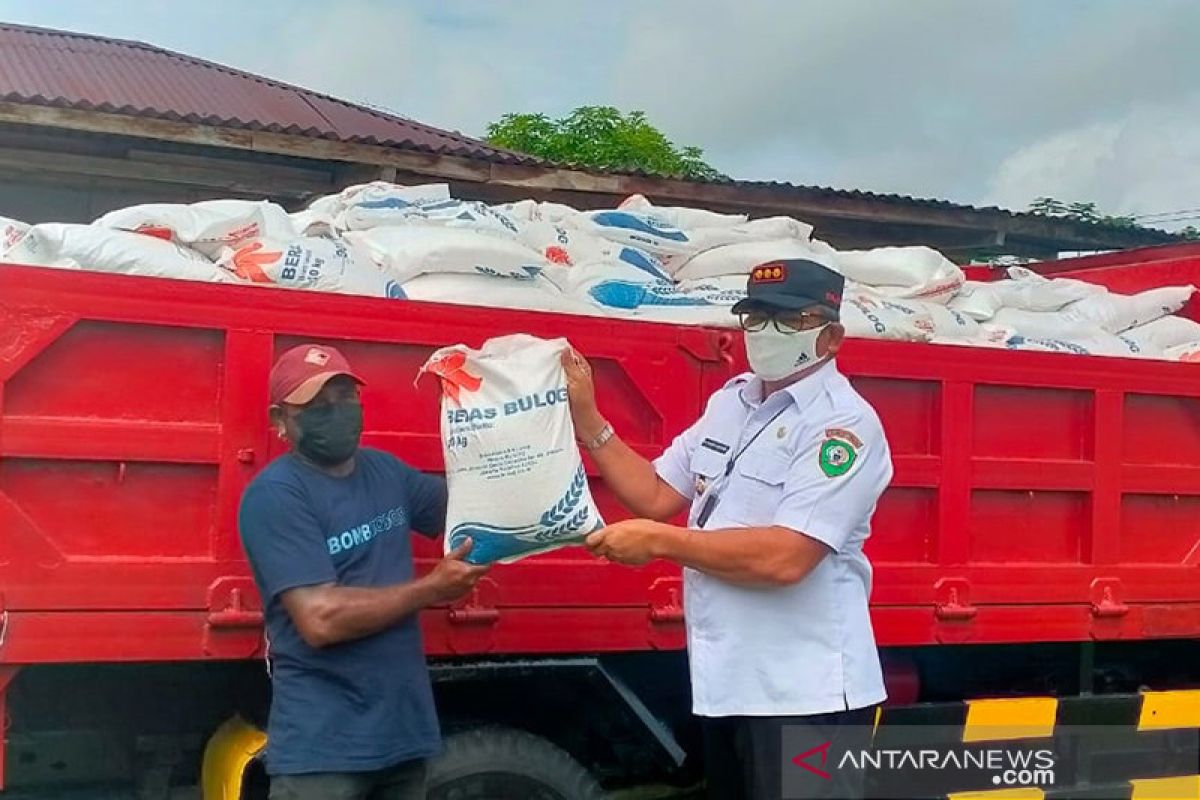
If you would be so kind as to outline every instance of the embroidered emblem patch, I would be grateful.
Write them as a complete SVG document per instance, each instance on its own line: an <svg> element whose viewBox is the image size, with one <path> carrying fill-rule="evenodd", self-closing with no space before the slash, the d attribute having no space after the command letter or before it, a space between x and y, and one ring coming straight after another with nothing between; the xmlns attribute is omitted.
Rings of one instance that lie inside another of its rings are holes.
<svg viewBox="0 0 1200 800"><path fill-rule="evenodd" d="M824 475L830 478L840 477L848 472L854 464L858 456L858 447L862 443L855 437L854 441L858 442L858 446L847 439L829 437L822 444L819 451L819 466Z"/></svg>

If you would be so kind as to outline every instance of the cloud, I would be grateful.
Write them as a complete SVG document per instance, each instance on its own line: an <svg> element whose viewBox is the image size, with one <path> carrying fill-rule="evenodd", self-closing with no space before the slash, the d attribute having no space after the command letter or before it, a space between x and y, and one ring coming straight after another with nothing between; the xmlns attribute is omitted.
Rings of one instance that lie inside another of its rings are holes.
<svg viewBox="0 0 1200 800"><path fill-rule="evenodd" d="M1189 44L1200 30L1200 5L1161 1L1142 4L1136 14L1123 2L972 3L920 0L903 2L783 3L749 0L738 5L680 1L646 4L637 12L615 74L614 91L624 105L644 107L676 137L705 145L716 164L739 175L739 165L752 165L754 176L972 200L981 197L996 164L1018 149L1064 128L1101 121L1137 102L1164 100L1189 89L1200 68L1200 51Z"/></svg>
<svg viewBox="0 0 1200 800"><path fill-rule="evenodd" d="M1008 0L999 3L952 0L669 0L566 4L546 0L444 1L435 5L374 0L237 0L208 0L204 3L0 0L0 18L139 39L396 112L429 124L481 136L487 123L508 111L540 111L558 116L583 103L644 110L674 141L703 147L714 166L736 177L885 191L977 203L995 199L1018 207L1040 194L1085 192L1111 214L1134 207L1161 210L1193 191L1183 170L1161 167L1193 152L1188 126L1200 128L1200 109L1192 99L1200 66L1200 4L1189 0ZM1145 114L1170 121L1160 134L1139 120Z"/></svg>
<svg viewBox="0 0 1200 800"><path fill-rule="evenodd" d="M191 4L118 0L96 5L75 0L47 4L40 0L0 0L0 18L10 21L139 40L354 101L368 103L435 126L481 136L486 123L515 108L565 111L596 96L595 81L579 79L604 66L603 58L592 56L612 22L599 8L584 13L578 24L561 25L562 9L544 0L512 5L445 1L433 6L375 0L340 0L336 4L314 0L261 0L256 3L222 0Z"/></svg>
<svg viewBox="0 0 1200 800"><path fill-rule="evenodd" d="M1150 214L1200 207L1200 172L1193 168L1200 160L1200 92L1171 103L1136 106L1116 121L1079 126L1052 135L1019 149L1000 164L990 182L988 201L1021 209L1038 196L1050 196L1066 201L1094 202L1108 214ZM1196 224L1196 219L1181 220L1179 224Z"/></svg>

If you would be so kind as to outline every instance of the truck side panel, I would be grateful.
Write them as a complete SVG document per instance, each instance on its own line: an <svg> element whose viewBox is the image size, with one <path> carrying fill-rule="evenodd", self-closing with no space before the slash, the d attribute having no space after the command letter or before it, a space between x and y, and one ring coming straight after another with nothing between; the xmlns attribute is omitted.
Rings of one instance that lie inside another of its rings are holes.
<svg viewBox="0 0 1200 800"><path fill-rule="evenodd" d="M593 360L601 403L629 443L651 456L700 414L707 388L724 380L729 368L719 349L724 334L662 326L626 325L561 316L300 294L6 267L0 274L0 377L3 381L0 437L0 582L9 627L0 661L31 662L249 657L259 652L259 608L236 535L236 510L241 493L255 472L281 451L267 424L267 373L276 354L303 341L327 342L340 347L367 381L365 443L395 452L422 470L440 470L439 391L432 378L413 386L419 367L436 347L460 341L477 346L491 336L521 331L547 337L566 336ZM605 567L577 549L507 568L457 612L432 611L426 619L434 652L643 649L648 646L645 618L652 575ZM599 483L593 489L606 516L622 514ZM439 556L435 544L419 540L418 557L425 563ZM671 646L682 644L676 624Z"/></svg>
<svg viewBox="0 0 1200 800"><path fill-rule="evenodd" d="M604 411L633 447L651 457L700 414L707 396L741 368L735 333L564 316L397 302L7 267L0 271L0 604L8 619L0 663L248 658L261 654L260 612L235 533L237 500L252 475L280 451L266 424L266 376L275 353L302 341L327 341L343 349L366 378L367 443L394 451L421 469L440 469L437 391L431 380L412 388L417 368L435 347L515 332L567 337L594 361ZM869 551L877 568L872 612L883 645L1184 637L1200 634L1200 585L1193 577L1200 560L1200 381L1192 365L853 340L839 361L883 419L896 457L896 481L880 503ZM422 619L433 654L605 652L683 647L679 573L660 563L636 571L598 563L570 549L494 571L478 592L454 609L432 609ZM594 487L608 518L622 514L600 484ZM435 544L420 542L423 564L438 556Z"/></svg>

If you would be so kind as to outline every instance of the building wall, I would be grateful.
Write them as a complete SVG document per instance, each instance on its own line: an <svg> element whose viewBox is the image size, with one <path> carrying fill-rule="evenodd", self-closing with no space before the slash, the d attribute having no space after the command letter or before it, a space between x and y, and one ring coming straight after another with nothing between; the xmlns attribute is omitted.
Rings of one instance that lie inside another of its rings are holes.
<svg viewBox="0 0 1200 800"><path fill-rule="evenodd" d="M303 205L305 199L357 181L361 174L367 180L377 176L378 171L351 165L125 137L0 124L0 215L32 223L56 221L86 223L113 209L149 202L187 203L216 198L273 199L291 210Z"/></svg>
<svg viewBox="0 0 1200 800"><path fill-rule="evenodd" d="M558 177L552 168L530 175L495 165L468 165L433 155L414 155L420 175L380 164L333 159L379 157L373 150L364 154L347 145L332 157L313 157L305 139L289 154L14 124L0 124L0 214L33 223L47 221L90 222L110 209L148 202L190 202L219 197L275 200L290 210L302 209L313 197L379 178L405 184L430 183L448 179L456 197L496 202L528 198L561 202L583 209L614 206L630 193L641 193L663 205L682 204L754 216L793 215L815 226L814 235L841 249L918 244L929 245L960 261L980 255L1012 254L1048 258L1063 249L1114 249L1165 243L1171 237L1158 232L1102 229L1062 220L1015 218L996 210L952 207L893 198L878 201L844 192L813 198L805 187L688 184L662 179L606 176L594 187L573 172Z"/></svg>
<svg viewBox="0 0 1200 800"><path fill-rule="evenodd" d="M76 181L39 181L0 172L0 215L30 223L53 222L88 223L111 210L146 202L192 202L217 196L210 192L171 187L160 184L132 185L114 185L101 179L84 179Z"/></svg>

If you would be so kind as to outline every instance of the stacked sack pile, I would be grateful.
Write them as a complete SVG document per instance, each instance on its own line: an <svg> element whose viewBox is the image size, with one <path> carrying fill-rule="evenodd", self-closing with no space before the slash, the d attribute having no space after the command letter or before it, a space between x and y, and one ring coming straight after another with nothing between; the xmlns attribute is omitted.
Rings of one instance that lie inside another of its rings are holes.
<svg viewBox="0 0 1200 800"><path fill-rule="evenodd" d="M689 208L655 206L638 194L613 209L582 211L563 205L529 200L495 206L452 198L447 184L405 186L375 181L315 200L306 211L290 214L274 203L218 199L189 205L149 204L110 212L90 225L56 224L27 225L0 217L0 262L215 282L252 284L357 295L725 327L736 325L729 308L744 296L746 276L754 265L778 258L807 258L826 264L848 278L842 317L850 336L857 337L1113 356L1200 360L1200 324L1175 315L1189 299L1195 286L1167 287L1127 297L1075 279L1047 279L1025 268L1011 268L1007 281L971 283L954 263L928 247L885 247L864 251L839 251L811 236L812 226L787 216L756 219Z"/></svg>

